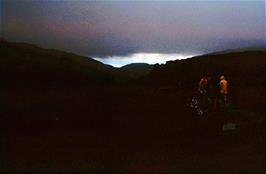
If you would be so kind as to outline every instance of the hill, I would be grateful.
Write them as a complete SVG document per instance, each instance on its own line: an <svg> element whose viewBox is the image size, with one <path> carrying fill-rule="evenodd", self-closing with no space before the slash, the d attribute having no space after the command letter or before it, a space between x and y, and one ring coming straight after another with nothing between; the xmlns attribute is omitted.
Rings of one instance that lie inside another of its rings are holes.
<svg viewBox="0 0 266 174"><path fill-rule="evenodd" d="M90 84L105 83L110 83L114 80L114 76L113 72L115 69L110 66L101 63L92 59L61 51L50 49L46 49L40 48L34 45L24 43L20 43L0 42L0 52L1 56L0 63L0 72L3 76L4 73L4 81L16 84L21 83L19 84L45 85L58 84L70 85L74 83L86 83Z"/></svg>
<svg viewBox="0 0 266 174"><path fill-rule="evenodd" d="M133 63L124 66L120 68L119 69L119 79L121 79L123 81L134 80L143 77L147 75L152 71L153 67L154 66L149 64L143 63Z"/></svg>
<svg viewBox="0 0 266 174"><path fill-rule="evenodd" d="M210 53L210 55L225 54L237 52L241 52L254 51L264 51L264 52L266 51L266 47L263 45L259 45L257 46L253 46L240 48L234 49L229 49L221 51Z"/></svg>
<svg viewBox="0 0 266 174"><path fill-rule="evenodd" d="M235 52L224 54L216 54L199 56L184 60L180 60L168 62L164 65L155 66L151 73L147 76L138 80L135 82L145 85L156 86L159 88L170 88L174 87L184 89L188 89L189 93L187 95L192 95L196 91L199 80L201 78L208 73L217 84L220 76L224 74L229 83L230 96L237 104L243 107L259 107L260 104L264 106L266 98L265 92L266 88L266 51L246 51L244 52Z"/></svg>
<svg viewBox="0 0 266 174"><path fill-rule="evenodd" d="M119 70L90 59L72 54L54 50L41 49L33 45L17 43L0 43L0 50L1 57L0 62L1 79L0 102L1 113L0 120L0 173L52 173L56 172L105 173L202 173L226 174L243 173L265 173L266 135L265 103L266 99L265 90L265 52L257 51L200 56L185 60L171 61L164 65L155 65L150 73L127 83L117 83L116 77L121 80L121 72L133 74L140 69L147 73L151 66L143 64L139 65L129 65ZM187 106L189 97L194 97L199 79L204 73L209 73L214 79L218 79L219 75L224 74L229 82L229 105L225 108L215 110L201 117L194 113L192 109ZM223 131L224 125L236 125L236 129L229 131Z"/></svg>
<svg viewBox="0 0 266 174"><path fill-rule="evenodd" d="M192 84L197 84L198 79L207 73L217 79L221 73L225 75L234 82L264 84L264 80L266 61L266 51L247 51L245 52L236 52L224 54L213 55L207 54L209 55L198 56L184 60L169 61L164 65L159 65L155 66L151 73L145 78L144 83L149 80L149 83L165 85L173 85L180 81L187 85Z"/></svg>
<svg viewBox="0 0 266 174"><path fill-rule="evenodd" d="M130 65L120 68L115 68L109 65L104 64L91 58L80 56L75 54L57 50L41 48L31 44L23 43L16 43L8 42L3 39L0 42L0 52L1 56L0 63L0 73L5 74L3 77L6 83L15 84L19 83L25 85L50 85L55 84L59 85L88 84L108 84L128 81L146 75L153 67L149 65L139 64Z"/></svg>

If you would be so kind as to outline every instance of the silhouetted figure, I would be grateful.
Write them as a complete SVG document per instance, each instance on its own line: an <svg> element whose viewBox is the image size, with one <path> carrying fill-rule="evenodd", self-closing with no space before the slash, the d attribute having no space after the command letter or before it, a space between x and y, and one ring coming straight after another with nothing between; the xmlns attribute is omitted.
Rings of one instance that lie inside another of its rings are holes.
<svg viewBox="0 0 266 174"><path fill-rule="evenodd" d="M205 75L200 79L198 87L198 92L199 96L198 97L200 106L204 112L207 110L208 106L208 98L207 93L208 79L208 75Z"/></svg>
<svg viewBox="0 0 266 174"><path fill-rule="evenodd" d="M222 98L223 103L226 104L227 103L227 99L228 87L228 83L226 79L225 80L225 76L222 75L220 78L220 83L219 81L220 87L220 94Z"/></svg>
<svg viewBox="0 0 266 174"><path fill-rule="evenodd" d="M201 77L198 87L198 92L201 94L206 94L207 90L207 86L208 82L207 75L205 75L202 79Z"/></svg>

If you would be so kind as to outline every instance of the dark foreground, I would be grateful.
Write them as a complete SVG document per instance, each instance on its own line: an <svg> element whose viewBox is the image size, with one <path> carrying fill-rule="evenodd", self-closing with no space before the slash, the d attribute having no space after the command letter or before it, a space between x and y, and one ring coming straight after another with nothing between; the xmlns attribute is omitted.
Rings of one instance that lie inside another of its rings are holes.
<svg viewBox="0 0 266 174"><path fill-rule="evenodd" d="M0 100L0 173L44 172L117 173L147 173L208 174L266 174L266 168L266 75L266 51L244 52L202 56L188 60L169 62L165 65L155 65L153 71L151 66L143 65L137 65L129 66L123 69L116 69L91 59L60 51L43 49L27 44L0 42L0 75L1 79ZM214 79L218 79L219 75L224 74L229 82L229 104L225 109L215 110L204 116L198 116L187 105L189 97L194 97L198 81L207 71ZM232 130L225 130L227 124L235 125Z"/></svg>
<svg viewBox="0 0 266 174"><path fill-rule="evenodd" d="M5 102L1 103L1 149L0 166L1 172L49 172L126 173L252 173L265 173L266 149L266 124L265 112L261 111L254 112L252 102L242 102L243 106L239 108L233 108L229 113L217 112L211 113L203 117L196 116L186 105L186 100L191 91L172 87L157 88L146 86L113 85L115 86L96 86L48 88L26 88L22 89L12 88L1 90L1 100ZM237 125L235 130L223 131L222 125L233 121ZM256 93L249 93L243 89L240 93L248 93L244 98L239 98L240 101L244 101L251 97L255 97Z"/></svg>

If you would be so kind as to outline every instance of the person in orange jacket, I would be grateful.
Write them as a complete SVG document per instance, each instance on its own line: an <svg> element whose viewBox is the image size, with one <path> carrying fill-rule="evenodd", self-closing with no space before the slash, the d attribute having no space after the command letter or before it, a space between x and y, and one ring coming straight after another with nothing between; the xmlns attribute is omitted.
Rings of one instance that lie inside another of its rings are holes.
<svg viewBox="0 0 266 174"><path fill-rule="evenodd" d="M228 88L228 84L227 80L226 80L224 75L223 74L220 78L220 83L219 81L220 87L220 94L225 104L227 102L227 98Z"/></svg>

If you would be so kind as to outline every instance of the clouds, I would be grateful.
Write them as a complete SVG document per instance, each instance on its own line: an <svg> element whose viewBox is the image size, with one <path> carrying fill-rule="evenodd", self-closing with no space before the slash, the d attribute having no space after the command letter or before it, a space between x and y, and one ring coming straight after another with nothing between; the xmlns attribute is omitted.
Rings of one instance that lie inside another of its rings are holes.
<svg viewBox="0 0 266 174"><path fill-rule="evenodd" d="M41 1L24 1L14 0L8 1L6 0L2 2L3 16L3 36L10 40L30 42L44 47L55 48L71 51L80 54L101 57L116 55L122 55L141 52L162 53L198 53L214 51L228 48L262 44L264 42L265 30L264 2L260 1L256 2L212 2L208 1L190 2L168 2L158 1L154 2L114 1Z"/></svg>
<svg viewBox="0 0 266 174"><path fill-rule="evenodd" d="M179 60L189 58L195 56L195 55L170 54L154 53L133 53L135 54L130 54L126 56L112 56L101 58L93 58L96 60L103 62L103 63L111 65L115 67L121 67L128 64L133 63L138 63L157 64L155 63L161 64L165 63L168 61L175 60Z"/></svg>

